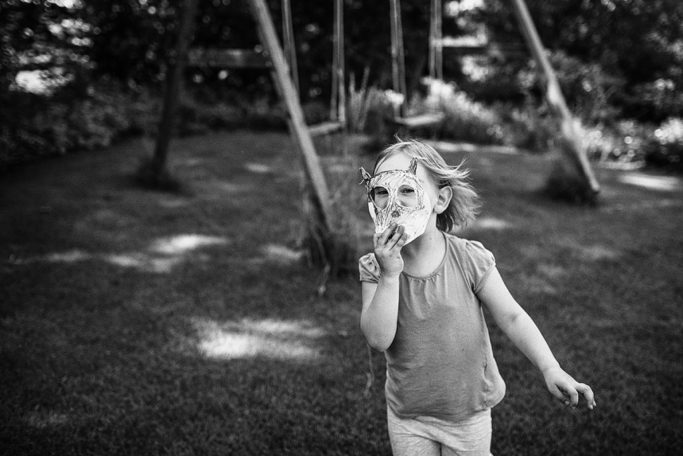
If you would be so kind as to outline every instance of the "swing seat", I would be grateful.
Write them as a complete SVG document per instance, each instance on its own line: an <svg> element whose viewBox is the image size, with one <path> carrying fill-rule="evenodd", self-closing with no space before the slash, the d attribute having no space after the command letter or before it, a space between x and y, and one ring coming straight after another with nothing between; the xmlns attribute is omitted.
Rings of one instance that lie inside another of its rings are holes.
<svg viewBox="0 0 683 456"><path fill-rule="evenodd" d="M343 130L344 126L343 122L329 121L314 125L308 127L309 133L312 137L316 137L331 134Z"/></svg>
<svg viewBox="0 0 683 456"><path fill-rule="evenodd" d="M445 117L443 113L427 113L408 117L394 117L392 121L397 126L410 130L425 127L432 127L437 125L443 121Z"/></svg>

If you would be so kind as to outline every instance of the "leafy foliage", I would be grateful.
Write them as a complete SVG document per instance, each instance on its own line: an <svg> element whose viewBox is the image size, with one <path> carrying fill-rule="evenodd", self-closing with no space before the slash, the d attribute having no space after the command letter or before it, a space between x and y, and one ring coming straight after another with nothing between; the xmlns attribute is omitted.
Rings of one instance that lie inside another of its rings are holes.
<svg viewBox="0 0 683 456"><path fill-rule="evenodd" d="M36 149L62 151L111 143L123 131L152 131L153 109L146 109L144 127L127 114L140 93L151 94L150 107L156 107L155 97L163 82L173 51L178 24L179 3L166 0L92 0L65 7L63 2L8 0L0 6L0 155L33 155ZM529 9L551 58L571 108L588 124L597 125L619 134L619 124L625 119L634 119L654 125L683 116L683 45L680 34L683 4L676 0L603 0L599 2L561 0L554 2L527 0ZM536 71L531 65L509 4L502 0L486 0L481 8L459 12L457 17L444 16L444 34L450 36L485 33L504 51L487 59L485 77L475 81L462 71L462 60L445 53L445 74L468 95L444 106L451 126L443 130L445 137L466 137L474 141L503 141L542 150L553 127L544 112ZM179 134L240 125L283 128L285 121L268 73L261 70L239 70L216 68L187 68ZM349 74L369 73L365 91L375 90L373 103L378 109L362 118L365 129L381 129L383 91L390 86L389 7L385 2L344 1L346 46L345 57ZM299 65L301 96L307 119L314 123L325 118L331 83L333 2L291 2ZM246 1L213 0L200 2L193 46L211 48L255 48L259 40ZM401 0L409 88L416 88L426 69L429 9L422 0ZM18 73L35 70L51 89L42 98L23 92L16 82ZM511 120L518 130L502 125L504 139L484 124L497 121L475 112L473 102L491 102L499 118ZM268 0L276 27L280 27L281 1ZM106 84L117 83L121 94L109 93ZM69 97L54 93L66 82ZM361 99L349 98L357 113ZM658 148L668 155L670 146Z"/></svg>
<svg viewBox="0 0 683 456"><path fill-rule="evenodd" d="M653 164L673 168L683 172L683 119L679 118L672 118L661 124L654 132L654 137L648 145L645 158L648 162Z"/></svg>
<svg viewBox="0 0 683 456"><path fill-rule="evenodd" d="M47 104L44 97L30 94L10 93L8 98L16 110L24 115L6 119L0 130L0 166L37 157L61 154L75 150L89 150L111 145L112 141L128 133L140 133L152 131L157 121L158 105L147 91L134 92L121 90L120 84L102 82L92 89L87 97L69 98L67 93L52 97Z"/></svg>
<svg viewBox="0 0 683 456"><path fill-rule="evenodd" d="M672 111L664 112L653 103L654 99L641 98L639 89L645 86L665 84L673 91L680 93L683 83L683 50L679 25L683 20L683 4L677 0L616 0L586 1L563 0L548 2L541 0L527 0L527 4L544 45L553 52L562 51L566 59L572 59L571 66L585 65L587 70L569 73L570 77L583 79L590 84L590 80L595 78L596 71L603 75L598 77L614 92L614 103L626 117L635 116L649 120L662 120L663 116L675 115L680 106L670 106ZM500 0L485 0L485 7L473 14L473 19L484 22L497 43L503 44L522 43L516 21L507 2ZM519 69L526 61L510 59L505 63ZM652 115L658 115L658 119L652 119Z"/></svg>

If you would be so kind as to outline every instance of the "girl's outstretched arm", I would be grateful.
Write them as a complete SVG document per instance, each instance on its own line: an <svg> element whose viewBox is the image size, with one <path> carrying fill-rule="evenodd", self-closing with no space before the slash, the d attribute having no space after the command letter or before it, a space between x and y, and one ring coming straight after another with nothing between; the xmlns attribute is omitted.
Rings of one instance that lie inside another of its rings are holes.
<svg viewBox="0 0 683 456"><path fill-rule="evenodd" d="M497 269L493 268L479 293L478 297L487 308L500 328L543 374L547 388L556 397L561 400L567 405L578 406L579 396L583 395L590 410L596 405L592 389L587 385L576 381L560 367L543 336L533 321L512 296L505 285Z"/></svg>

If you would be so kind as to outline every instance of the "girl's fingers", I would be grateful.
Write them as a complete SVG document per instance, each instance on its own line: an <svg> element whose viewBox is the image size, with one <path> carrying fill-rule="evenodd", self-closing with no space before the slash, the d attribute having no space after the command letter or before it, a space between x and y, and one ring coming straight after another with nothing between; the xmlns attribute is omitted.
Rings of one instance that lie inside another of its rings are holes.
<svg viewBox="0 0 683 456"><path fill-rule="evenodd" d="M552 384L548 386L548 388L552 395L564 402L566 401L566 397L562 392L556 385Z"/></svg>
<svg viewBox="0 0 683 456"><path fill-rule="evenodd" d="M579 396L578 392L575 388L570 385L563 384L558 386L561 392L564 396L564 404L568 406L576 407L578 404Z"/></svg>
<svg viewBox="0 0 683 456"><path fill-rule="evenodd" d="M580 382L576 387L576 388L584 397L587 403L587 407L592 410L596 405L593 392L591 388L587 385Z"/></svg>
<svg viewBox="0 0 683 456"><path fill-rule="evenodd" d="M396 245L399 249L403 247L406 243L408 238L408 234L405 232L405 228L400 238L397 242Z"/></svg>
<svg viewBox="0 0 683 456"><path fill-rule="evenodd" d="M375 246L382 246L386 244L390 237L394 232L396 227L396 225L392 223L392 224L388 226L378 237L377 233L375 236L376 236Z"/></svg>
<svg viewBox="0 0 683 456"><path fill-rule="evenodd" d="M571 406L575 408L578 404L579 400L579 395L576 389L575 388L571 388L569 392L570 396Z"/></svg>
<svg viewBox="0 0 683 456"><path fill-rule="evenodd" d="M575 407L579 404L580 395L584 395L588 409L592 410L596 405L593 391L588 385L576 382L572 378L572 382L568 382L561 381L548 384L549 392L562 401L565 405Z"/></svg>
<svg viewBox="0 0 683 456"><path fill-rule="evenodd" d="M398 243L403 236L405 229L403 226L399 225L395 230L392 235L388 240L385 246L389 249L396 247Z"/></svg>
<svg viewBox="0 0 683 456"><path fill-rule="evenodd" d="M373 244L376 249L379 245L379 240L381 236L382 233L374 233L373 236Z"/></svg>

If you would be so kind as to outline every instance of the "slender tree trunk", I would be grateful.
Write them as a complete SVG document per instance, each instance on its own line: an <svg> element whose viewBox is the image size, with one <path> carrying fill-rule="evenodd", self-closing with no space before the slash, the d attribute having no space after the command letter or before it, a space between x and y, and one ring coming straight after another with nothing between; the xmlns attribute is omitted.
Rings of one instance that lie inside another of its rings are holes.
<svg viewBox="0 0 683 456"><path fill-rule="evenodd" d="M167 72L162 112L154 155L151 162L152 171L158 178L166 173L168 150L172 134L173 123L181 91L183 74L188 50L193 32L198 0L185 0L180 19L180 27L175 50L170 60Z"/></svg>

